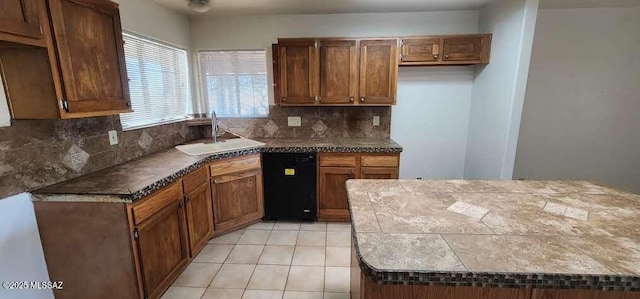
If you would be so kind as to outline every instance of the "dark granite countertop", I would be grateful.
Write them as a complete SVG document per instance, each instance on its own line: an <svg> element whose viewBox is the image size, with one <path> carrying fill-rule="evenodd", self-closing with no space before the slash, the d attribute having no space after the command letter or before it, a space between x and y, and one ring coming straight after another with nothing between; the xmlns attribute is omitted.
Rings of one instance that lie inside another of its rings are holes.
<svg viewBox="0 0 640 299"><path fill-rule="evenodd" d="M219 154L198 156L189 156L174 148L146 156L115 166L34 191L35 197L40 200L59 201L116 202L131 202L144 197L175 181L179 178L215 160L263 152L399 152L403 149L391 139L345 138L343 139L254 139L266 143L265 147L258 147ZM207 139L193 141L193 143L207 141Z"/></svg>
<svg viewBox="0 0 640 299"><path fill-rule="evenodd" d="M416 181L394 180L349 180L347 184L355 247L361 269L380 284L413 284L457 286L613 290L640 291L640 196L587 182L535 181Z"/></svg>

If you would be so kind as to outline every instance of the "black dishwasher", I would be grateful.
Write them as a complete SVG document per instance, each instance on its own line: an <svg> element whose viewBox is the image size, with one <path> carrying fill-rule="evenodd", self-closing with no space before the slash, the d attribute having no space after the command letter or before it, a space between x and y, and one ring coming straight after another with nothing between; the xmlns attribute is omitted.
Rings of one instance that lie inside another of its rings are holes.
<svg viewBox="0 0 640 299"><path fill-rule="evenodd" d="M264 188L265 218L273 220L279 219L296 220L307 220L311 221L316 220L317 209L316 198L316 180L317 176L316 153L263 153L263 174Z"/></svg>

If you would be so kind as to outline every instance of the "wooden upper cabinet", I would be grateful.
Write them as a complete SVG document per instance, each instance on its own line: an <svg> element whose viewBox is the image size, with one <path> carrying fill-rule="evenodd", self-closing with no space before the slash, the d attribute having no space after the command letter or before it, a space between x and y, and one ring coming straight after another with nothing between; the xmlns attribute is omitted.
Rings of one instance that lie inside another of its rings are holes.
<svg viewBox="0 0 640 299"><path fill-rule="evenodd" d="M0 3L0 40L8 41L33 45L46 46L44 39L44 33L41 24L46 24L46 19L42 19L43 14L41 10L44 8L44 0L2 0Z"/></svg>
<svg viewBox="0 0 640 299"><path fill-rule="evenodd" d="M277 102L283 105L315 105L319 99L319 83L320 79L319 70L319 52L317 40L311 39L288 39L286 40L279 40L279 51L280 53L278 63L280 67L280 97Z"/></svg>
<svg viewBox="0 0 640 299"><path fill-rule="evenodd" d="M123 44L123 40L118 5L110 1L80 0L49 0L49 6L65 94L63 108L75 117L92 116L131 112Z"/></svg>
<svg viewBox="0 0 640 299"><path fill-rule="evenodd" d="M354 103L357 96L358 81L357 74L357 69L358 65L357 56L356 40L319 40L320 50L320 95L319 100L320 104L350 104Z"/></svg>
<svg viewBox="0 0 640 299"><path fill-rule="evenodd" d="M435 63L441 60L441 52L442 38L438 37L434 37L432 38L406 38L401 40L401 57L400 61L401 65L410 65L417 62L422 63L431 62Z"/></svg>
<svg viewBox="0 0 640 299"><path fill-rule="evenodd" d="M459 36L443 37L443 61L448 62L463 62L471 64L474 63L488 63L489 61L491 35L471 35L467 36Z"/></svg>
<svg viewBox="0 0 640 299"><path fill-rule="evenodd" d="M397 39L365 40L360 41L360 62L359 101L361 105L391 105L395 104L397 82L398 66Z"/></svg>

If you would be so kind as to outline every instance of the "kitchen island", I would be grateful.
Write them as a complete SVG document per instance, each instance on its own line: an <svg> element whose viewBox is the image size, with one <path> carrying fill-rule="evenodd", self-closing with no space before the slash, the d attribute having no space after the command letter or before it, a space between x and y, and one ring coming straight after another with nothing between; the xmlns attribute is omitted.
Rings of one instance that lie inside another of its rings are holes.
<svg viewBox="0 0 640 299"><path fill-rule="evenodd" d="M458 181L350 180L347 185L353 230L351 290L353 298L377 299L382 298L522 299L587 298L640 299L640 196L587 182L518 181Z"/></svg>

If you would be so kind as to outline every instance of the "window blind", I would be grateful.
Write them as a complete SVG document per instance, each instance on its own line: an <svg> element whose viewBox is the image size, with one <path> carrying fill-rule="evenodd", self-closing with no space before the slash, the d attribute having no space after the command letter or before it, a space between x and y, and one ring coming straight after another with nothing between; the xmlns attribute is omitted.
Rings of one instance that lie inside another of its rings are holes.
<svg viewBox="0 0 640 299"><path fill-rule="evenodd" d="M188 68L187 51L145 38L124 33L124 46L126 66L129 79L129 88L132 106L134 112L121 115L121 123L124 130L178 121L186 118L188 101L190 96L188 74Z"/></svg>
<svg viewBox="0 0 640 299"><path fill-rule="evenodd" d="M265 50L235 50L233 51L199 51L199 59L203 94L208 105L209 111L215 111L219 116L228 117L240 117L263 116L268 115L267 63Z"/></svg>

